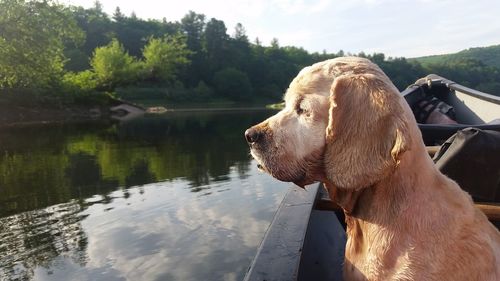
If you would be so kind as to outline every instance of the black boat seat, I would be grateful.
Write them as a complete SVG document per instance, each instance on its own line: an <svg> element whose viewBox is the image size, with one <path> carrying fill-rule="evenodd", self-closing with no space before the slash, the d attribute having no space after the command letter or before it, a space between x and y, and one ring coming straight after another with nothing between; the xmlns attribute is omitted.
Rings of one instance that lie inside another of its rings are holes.
<svg viewBox="0 0 500 281"><path fill-rule="evenodd" d="M440 145L458 131L465 129L470 127L482 130L489 130L496 131L500 132L500 124L481 124L477 125L461 124L418 124L423 136L424 143L428 146L436 145Z"/></svg>
<svg viewBox="0 0 500 281"><path fill-rule="evenodd" d="M435 154L433 158L437 168L444 174L456 181L462 189L466 190L473 198L477 202L500 202L500 131L482 130L475 128L467 128L459 131L445 142Z"/></svg>

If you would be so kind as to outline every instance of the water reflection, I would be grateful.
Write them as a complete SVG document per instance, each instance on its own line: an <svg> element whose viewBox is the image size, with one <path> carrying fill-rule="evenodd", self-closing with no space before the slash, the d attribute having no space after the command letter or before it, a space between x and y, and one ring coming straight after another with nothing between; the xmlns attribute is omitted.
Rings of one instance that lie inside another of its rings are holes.
<svg viewBox="0 0 500 281"><path fill-rule="evenodd" d="M0 216L44 207L67 201L73 198L84 198L97 194L105 194L120 187L127 187L182 177L188 180L194 191L198 191L200 186L216 181L226 180L230 167L236 166L240 176L244 177L248 169L249 160L248 153L242 137L242 132L248 125L259 121L270 112L252 113L207 113L174 114L165 116L150 116L120 125L87 124L75 126L57 126L14 129L0 132Z"/></svg>
<svg viewBox="0 0 500 281"><path fill-rule="evenodd" d="M65 256L81 266L85 266L86 262L86 251L88 240L80 222L86 217L81 213L81 206L74 202L70 202L49 208L23 213L12 216L7 219L0 219L0 255L2 258L0 264L0 277L13 280L30 280L34 275L34 269L41 266L46 268L50 267L50 263L60 256Z"/></svg>
<svg viewBox="0 0 500 281"><path fill-rule="evenodd" d="M269 177L258 173L250 161L241 133L249 126L273 112L241 113L224 113L172 114L164 116L149 116L123 124L90 124L23 128L0 131L0 279L43 280L236 280L241 279L285 190L285 184L280 185Z"/></svg>

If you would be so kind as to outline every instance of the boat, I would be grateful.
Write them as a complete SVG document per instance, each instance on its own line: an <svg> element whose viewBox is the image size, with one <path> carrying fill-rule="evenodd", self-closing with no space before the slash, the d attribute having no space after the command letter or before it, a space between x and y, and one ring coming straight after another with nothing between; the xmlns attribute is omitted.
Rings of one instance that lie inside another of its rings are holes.
<svg viewBox="0 0 500 281"><path fill-rule="evenodd" d="M297 280L342 280L342 268L346 238L344 216L342 209L331 201L321 184L307 186L305 190L296 186L291 186L282 201L249 268L244 280L248 281ZM486 130L500 131L500 101L500 97L488 94L469 88L437 75L432 74L416 81L401 93L412 109L424 99L434 98L452 107L458 124L418 124L428 151L431 156L440 150L436 143L441 143L459 131L470 127ZM481 202L475 201L476 206L483 211L496 227L500 228L500 200L488 200L491 202ZM461 185L461 181L454 179ZM492 186L493 190L499 186Z"/></svg>
<svg viewBox="0 0 500 281"><path fill-rule="evenodd" d="M427 96L432 96L450 106L454 109L457 123L452 125L446 124L431 124L419 123L418 125L422 133L425 145L432 145L447 139L458 131L472 126L473 127L485 130L500 130L500 97L485 93L469 88L437 75L432 74L418 80L401 93L411 107L414 108L418 102Z"/></svg>

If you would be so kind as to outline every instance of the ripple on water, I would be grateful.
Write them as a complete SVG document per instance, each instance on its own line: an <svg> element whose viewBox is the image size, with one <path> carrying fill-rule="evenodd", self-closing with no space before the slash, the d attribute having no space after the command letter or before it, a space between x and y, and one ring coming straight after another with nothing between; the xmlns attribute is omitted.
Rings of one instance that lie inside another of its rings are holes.
<svg viewBox="0 0 500 281"><path fill-rule="evenodd" d="M81 213L84 208L75 201L49 207L44 209L21 213L8 217L0 218L0 239L2 243L0 247L0 253L2 253L0 261L0 276L7 277L10 279L30 279L32 273L28 269L35 265L46 267L50 267L50 261L55 257L62 255L67 256L79 263L84 264L86 260L85 253L87 241L87 237L81 226L81 221L87 216Z"/></svg>

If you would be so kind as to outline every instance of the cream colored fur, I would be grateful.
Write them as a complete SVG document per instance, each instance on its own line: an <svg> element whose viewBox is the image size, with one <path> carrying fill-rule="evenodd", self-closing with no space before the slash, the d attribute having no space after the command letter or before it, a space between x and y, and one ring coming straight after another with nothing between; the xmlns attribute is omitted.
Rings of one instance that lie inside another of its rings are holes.
<svg viewBox="0 0 500 281"><path fill-rule="evenodd" d="M348 238L345 253L344 276L346 280L500 280L500 233L473 204L471 197L454 182L439 172L426 152L419 129L409 107L389 79L378 66L363 58L346 57L324 61L303 69L291 83L285 97L286 108L251 129L259 131L262 135L258 142L250 144L252 153L264 170L280 180L293 182L302 186L318 181L325 183L331 198L343 208L346 216Z"/></svg>

